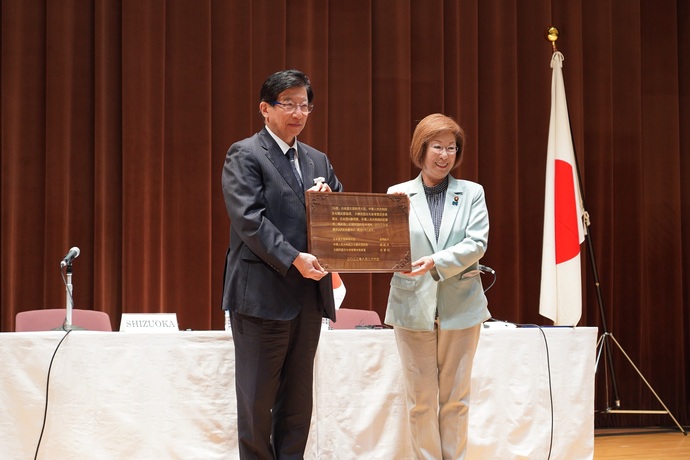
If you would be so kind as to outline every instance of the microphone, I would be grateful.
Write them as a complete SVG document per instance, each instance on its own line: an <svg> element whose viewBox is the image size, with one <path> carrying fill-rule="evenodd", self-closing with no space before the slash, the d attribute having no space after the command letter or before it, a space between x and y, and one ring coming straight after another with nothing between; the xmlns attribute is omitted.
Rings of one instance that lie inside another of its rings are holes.
<svg viewBox="0 0 690 460"><path fill-rule="evenodd" d="M80 249L77 247L72 247L62 260L60 264L61 267L65 267L69 264L80 255Z"/></svg>
<svg viewBox="0 0 690 460"><path fill-rule="evenodd" d="M479 270L483 272L494 274L495 274L495 270L494 270L490 267L483 265L479 264L478 267Z"/></svg>

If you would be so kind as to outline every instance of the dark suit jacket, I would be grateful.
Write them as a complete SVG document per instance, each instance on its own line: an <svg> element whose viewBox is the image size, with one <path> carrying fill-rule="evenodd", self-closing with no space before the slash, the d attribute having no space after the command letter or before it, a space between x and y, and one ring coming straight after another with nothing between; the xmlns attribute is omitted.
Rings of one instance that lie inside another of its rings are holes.
<svg viewBox="0 0 690 460"><path fill-rule="evenodd" d="M265 128L258 133L231 146L227 153L222 178L226 206L231 221L230 244L226 258L222 307L238 313L265 319L282 320L294 319L302 308L325 309L326 316L335 320L331 275L327 276L318 282L304 278L292 264L299 252L308 252L305 195L293 173L289 161ZM342 185L338 180L326 155L308 145L297 142L299 161L305 188L311 187L314 177L323 177L334 192L342 191Z"/></svg>

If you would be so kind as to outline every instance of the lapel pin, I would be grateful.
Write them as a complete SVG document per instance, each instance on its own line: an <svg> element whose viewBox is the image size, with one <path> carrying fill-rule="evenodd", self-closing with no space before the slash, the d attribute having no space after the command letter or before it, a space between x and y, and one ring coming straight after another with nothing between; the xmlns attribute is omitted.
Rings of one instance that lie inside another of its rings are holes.
<svg viewBox="0 0 690 460"><path fill-rule="evenodd" d="M458 206L459 198L460 197L456 196L453 198L453 202L452 205L457 206Z"/></svg>

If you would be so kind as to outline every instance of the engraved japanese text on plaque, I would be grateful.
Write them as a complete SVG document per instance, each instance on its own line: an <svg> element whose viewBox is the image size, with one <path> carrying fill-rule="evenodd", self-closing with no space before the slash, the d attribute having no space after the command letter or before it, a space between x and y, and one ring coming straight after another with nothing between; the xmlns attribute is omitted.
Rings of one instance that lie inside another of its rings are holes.
<svg viewBox="0 0 690 460"><path fill-rule="evenodd" d="M317 257L322 267L328 271L343 272L404 272L411 271L411 262L409 224L409 198L405 195L342 192L338 193L307 192L307 216L309 247L309 252Z"/></svg>

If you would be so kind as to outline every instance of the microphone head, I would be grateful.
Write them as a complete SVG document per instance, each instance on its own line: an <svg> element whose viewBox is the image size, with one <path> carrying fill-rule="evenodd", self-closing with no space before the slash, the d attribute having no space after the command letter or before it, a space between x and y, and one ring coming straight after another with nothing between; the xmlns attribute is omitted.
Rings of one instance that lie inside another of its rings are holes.
<svg viewBox="0 0 690 460"><path fill-rule="evenodd" d="M71 263L72 261L80 255L80 249L77 247L72 247L68 252L63 259L60 264L61 267L64 267Z"/></svg>
<svg viewBox="0 0 690 460"><path fill-rule="evenodd" d="M479 264L478 267L479 270L483 272L488 273L495 274L495 270L494 270L490 267L483 265Z"/></svg>

